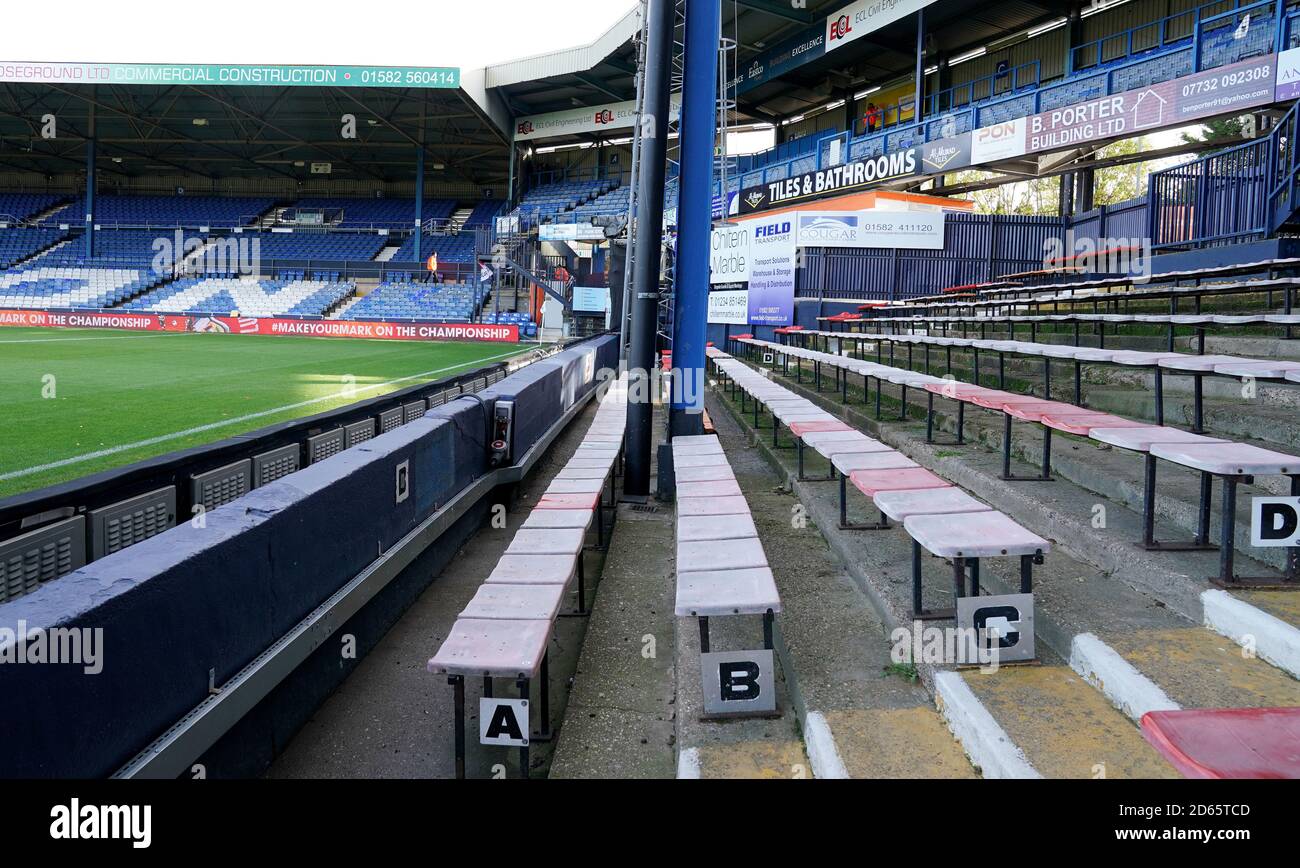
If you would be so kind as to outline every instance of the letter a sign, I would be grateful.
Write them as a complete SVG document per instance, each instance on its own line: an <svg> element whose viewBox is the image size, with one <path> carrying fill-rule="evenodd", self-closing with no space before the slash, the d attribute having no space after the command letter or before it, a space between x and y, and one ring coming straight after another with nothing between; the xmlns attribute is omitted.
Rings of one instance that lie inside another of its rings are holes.
<svg viewBox="0 0 1300 868"><path fill-rule="evenodd" d="M771 650L719 652L700 655L705 718L749 716L769 716L776 713L776 701L773 676L774 656Z"/></svg>
<svg viewBox="0 0 1300 868"><path fill-rule="evenodd" d="M529 745L529 720L528 701L523 699L481 698L479 719L480 723L480 744L487 745L513 747L525 747Z"/></svg>

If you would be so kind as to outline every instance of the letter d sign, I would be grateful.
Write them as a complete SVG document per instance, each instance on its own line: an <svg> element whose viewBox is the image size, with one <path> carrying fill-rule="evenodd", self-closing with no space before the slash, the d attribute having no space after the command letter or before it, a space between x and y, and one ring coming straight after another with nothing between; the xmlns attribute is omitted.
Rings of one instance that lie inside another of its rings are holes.
<svg viewBox="0 0 1300 868"><path fill-rule="evenodd" d="M1283 547L1300 546L1300 497L1259 497L1253 499L1252 510L1251 541L1253 547Z"/></svg>

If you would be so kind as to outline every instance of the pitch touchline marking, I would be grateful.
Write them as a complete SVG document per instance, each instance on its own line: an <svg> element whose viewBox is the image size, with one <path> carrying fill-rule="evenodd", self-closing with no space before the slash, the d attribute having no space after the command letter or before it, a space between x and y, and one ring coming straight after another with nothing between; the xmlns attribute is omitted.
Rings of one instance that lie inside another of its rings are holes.
<svg viewBox="0 0 1300 868"><path fill-rule="evenodd" d="M0 344L13 344L82 341L114 341L149 338L174 337L188 333L177 332L173 333L159 333L126 335L119 337L94 337L90 336L58 338L12 339L0 340Z"/></svg>
<svg viewBox="0 0 1300 868"><path fill-rule="evenodd" d="M412 380L429 377L472 365L494 361L521 354L516 349L510 352L399 378L382 383L360 386L292 404L240 416L138 441L11 472L0 474L0 481L18 478L164 442L308 406L342 397L354 397L360 392L387 387Z"/></svg>

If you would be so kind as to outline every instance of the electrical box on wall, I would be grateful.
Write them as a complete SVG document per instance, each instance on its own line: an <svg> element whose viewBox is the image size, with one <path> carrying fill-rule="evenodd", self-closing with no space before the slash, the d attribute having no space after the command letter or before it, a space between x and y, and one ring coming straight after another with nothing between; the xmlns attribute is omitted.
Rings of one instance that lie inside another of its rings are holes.
<svg viewBox="0 0 1300 868"><path fill-rule="evenodd" d="M514 402L507 400L498 400L494 405L490 462L491 466L497 467L511 463L514 459L513 450L514 416Z"/></svg>

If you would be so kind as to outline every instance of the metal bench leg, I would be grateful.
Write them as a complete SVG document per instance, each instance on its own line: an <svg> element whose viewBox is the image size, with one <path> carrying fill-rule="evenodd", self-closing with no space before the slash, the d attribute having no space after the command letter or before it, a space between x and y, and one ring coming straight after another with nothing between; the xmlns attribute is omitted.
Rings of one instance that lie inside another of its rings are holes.
<svg viewBox="0 0 1300 868"><path fill-rule="evenodd" d="M774 612L770 609L763 614L763 622L764 650L772 650L774 647Z"/></svg>
<svg viewBox="0 0 1300 868"><path fill-rule="evenodd" d="M454 754L456 779L461 780L465 779L465 694L464 677L460 675L449 675L448 682L453 686L454 700Z"/></svg>
<svg viewBox="0 0 1300 868"><path fill-rule="evenodd" d="M1074 401L1076 406L1084 407L1082 396L1082 363L1076 360L1074 363Z"/></svg>
<svg viewBox="0 0 1300 868"><path fill-rule="evenodd" d="M969 596L974 597L980 596L980 558L972 558L968 560L969 570Z"/></svg>
<svg viewBox="0 0 1300 868"><path fill-rule="evenodd" d="M1012 418L1009 413L1004 412L1004 425L1002 451L1003 465L1003 471L1000 478L1007 481L1052 481L1051 472L1051 460L1050 455L1052 439L1052 429L1044 427L1044 437L1043 456L1041 466L1041 475L1036 477L1014 475L1011 471Z"/></svg>
<svg viewBox="0 0 1300 868"><path fill-rule="evenodd" d="M913 613L914 617L921 617L924 613L922 601L922 583L921 548L919 542L912 540L912 571Z"/></svg>
<svg viewBox="0 0 1300 868"><path fill-rule="evenodd" d="M577 604L578 614L585 614L585 560L580 553L578 558L577 571L577 589L578 599Z"/></svg>
<svg viewBox="0 0 1300 868"><path fill-rule="evenodd" d="M1300 582L1295 571L1297 551L1294 547L1288 550L1286 569L1282 577L1262 576L1237 576L1234 571L1236 502L1237 487L1240 483L1253 484L1253 476L1224 476L1223 480L1221 537L1220 542L1220 566L1218 575L1210 579L1211 584L1221 588L1239 588L1285 590L1300 590ZM1291 477L1291 496L1300 496L1300 483L1296 477Z"/></svg>
<svg viewBox="0 0 1300 868"><path fill-rule="evenodd" d="M1163 390L1163 378L1162 369L1157 365L1153 367L1156 424L1163 426L1165 414Z"/></svg>
<svg viewBox="0 0 1300 868"><path fill-rule="evenodd" d="M519 696L525 702L526 716L523 728L525 743L520 749L521 777L526 780L530 778L530 749L529 745L531 740L531 704L529 700L529 678L522 678L518 680Z"/></svg>
<svg viewBox="0 0 1300 868"><path fill-rule="evenodd" d="M879 521L874 524L849 524L847 516L847 491L848 477L841 474L839 478L839 530L888 530L891 526L887 516L881 511Z"/></svg>
<svg viewBox="0 0 1300 868"><path fill-rule="evenodd" d="M1022 555L1020 563L1020 592L1024 594L1032 593L1033 585L1033 566L1044 562L1043 554L1041 552L1031 555Z"/></svg>
<svg viewBox="0 0 1300 868"><path fill-rule="evenodd" d="M544 653L541 663L539 677L541 682L539 687L540 723L537 734L533 736L533 741L548 742L553 738L550 726L550 685L549 662L549 650Z"/></svg>
<svg viewBox="0 0 1300 868"><path fill-rule="evenodd" d="M881 421L882 416L881 399L881 394L883 390L883 379L877 377L877 385L875 399L875 417L878 422Z"/></svg>
<svg viewBox="0 0 1300 868"><path fill-rule="evenodd" d="M925 443L933 445L964 445L963 433L964 419L964 403L958 398L957 403L958 411L957 422L957 432L954 440L943 442L935 441L934 436L935 410L934 405L935 393L927 391L926 436Z"/></svg>
<svg viewBox="0 0 1300 868"><path fill-rule="evenodd" d="M901 389L901 402L900 413L898 421L907 421L908 417L907 392L908 387L904 384Z"/></svg>
<svg viewBox="0 0 1300 868"><path fill-rule="evenodd" d="M1194 421L1192 432L1199 434L1204 433L1203 384L1203 375L1195 373L1194 378Z"/></svg>
<svg viewBox="0 0 1300 868"><path fill-rule="evenodd" d="M698 617L699 635L701 654L710 653L709 630L709 620L707 616Z"/></svg>

